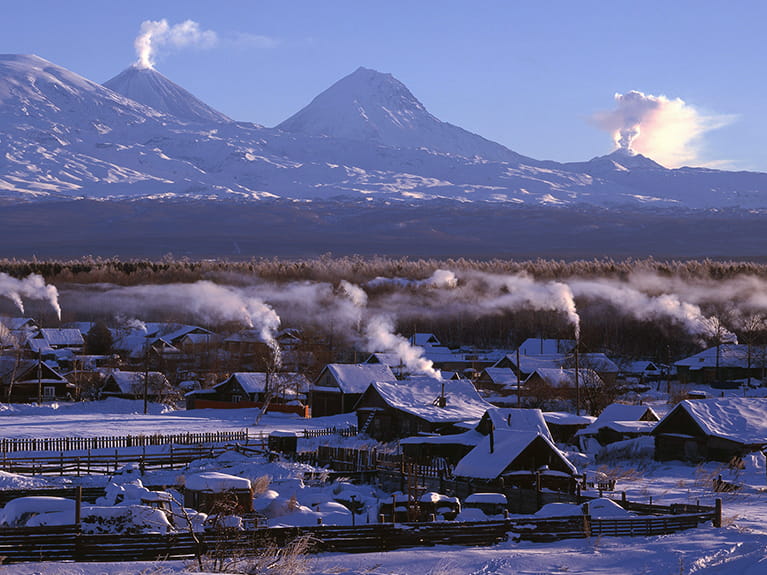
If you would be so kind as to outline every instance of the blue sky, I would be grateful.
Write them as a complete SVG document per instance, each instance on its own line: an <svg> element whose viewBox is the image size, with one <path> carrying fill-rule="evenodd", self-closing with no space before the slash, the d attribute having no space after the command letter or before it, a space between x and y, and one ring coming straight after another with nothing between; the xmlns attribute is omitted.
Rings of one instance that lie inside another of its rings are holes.
<svg viewBox="0 0 767 575"><path fill-rule="evenodd" d="M437 117L501 143L522 154L541 159L580 161L612 151L617 92L642 91L644 108L665 109L640 127L646 152L668 153L660 147L686 146L685 154L665 156L676 163L767 171L762 135L767 130L764 25L767 20L767 3L759 1L724 2L678 0L627 2L546 0L540 1L376 1L166 0L118 2L101 0L3 2L0 23L0 53L35 53L99 83L108 80L137 59L134 44L143 21L166 19L170 27L190 19L216 39L175 49L167 44L156 49L156 69L231 118L273 126L290 116L338 79L362 65L395 75ZM685 136L679 140L662 127L683 117Z"/></svg>

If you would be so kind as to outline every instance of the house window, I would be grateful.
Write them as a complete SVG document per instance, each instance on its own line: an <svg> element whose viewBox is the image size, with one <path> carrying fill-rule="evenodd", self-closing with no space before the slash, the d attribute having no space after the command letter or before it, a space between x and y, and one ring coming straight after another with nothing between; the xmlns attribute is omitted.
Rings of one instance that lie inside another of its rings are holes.
<svg viewBox="0 0 767 575"><path fill-rule="evenodd" d="M242 401L242 396L238 394L233 394L231 397L231 402L234 403L238 403Z"/></svg>
<svg viewBox="0 0 767 575"><path fill-rule="evenodd" d="M43 397L47 399L52 399L56 397L56 390L55 386L44 386L43 391Z"/></svg>

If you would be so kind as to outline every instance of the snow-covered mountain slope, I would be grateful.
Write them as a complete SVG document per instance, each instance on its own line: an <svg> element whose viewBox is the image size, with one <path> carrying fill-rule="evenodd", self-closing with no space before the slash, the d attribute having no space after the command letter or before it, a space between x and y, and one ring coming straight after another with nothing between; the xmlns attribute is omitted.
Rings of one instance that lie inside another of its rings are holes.
<svg viewBox="0 0 767 575"><path fill-rule="evenodd" d="M277 126L281 130L299 134L372 142L385 146L416 149L423 148L442 153L500 161L517 162L521 160L534 161L513 152L501 145L446 122L441 121L428 112L421 102L399 81L391 75L360 67L356 71L340 80L317 96L311 103Z"/></svg>
<svg viewBox="0 0 767 575"><path fill-rule="evenodd" d="M325 200L342 198L407 202L440 199L533 206L639 206L709 208L714 207L767 208L767 174L694 169L668 170L647 158L618 153L575 164L536 161L432 117L403 85L390 76L361 68L319 96L315 102L275 129L231 121L206 107L191 106L196 100L155 72L145 77L143 70L129 70L108 83L117 88L135 86L143 104L35 56L0 55L0 198L9 201L55 198L265 199ZM205 120L206 108L216 119Z"/></svg>
<svg viewBox="0 0 767 575"><path fill-rule="evenodd" d="M154 69L132 65L102 85L130 99L150 107L162 113L174 116L183 120L202 123L209 123L232 122L229 118L198 99L186 90L173 82Z"/></svg>

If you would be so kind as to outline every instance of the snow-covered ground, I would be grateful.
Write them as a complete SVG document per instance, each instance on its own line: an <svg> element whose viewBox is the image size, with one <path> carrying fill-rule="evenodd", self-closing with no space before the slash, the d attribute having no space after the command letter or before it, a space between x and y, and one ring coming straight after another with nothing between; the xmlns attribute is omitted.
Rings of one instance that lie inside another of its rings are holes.
<svg viewBox="0 0 767 575"><path fill-rule="evenodd" d="M723 497L723 528L714 528L708 525L682 533L655 537L598 537L552 543L506 542L489 548L439 547L398 550L384 553L350 554L329 553L308 557L304 572L322 575L357 575L550 574L629 575L650 574L753 575L767 573L767 472L763 456L746 458L746 469L735 472L716 462L697 466L675 462L656 462L650 459L604 463L589 467L617 478L617 489L626 492L629 500L665 504L681 502L712 504L715 497ZM291 430L345 425L354 421L350 416L305 420L293 415L266 415L258 427L254 426L257 410L166 411L152 404L149 415L143 415L141 402L115 401L53 406L0 406L0 423L4 436L97 435L135 433L231 430L247 428L252 431ZM214 470L254 479L267 474L272 478L270 489L284 499L295 494L307 519L313 521L316 513L335 511L316 506L328 494L327 487L303 486L293 465L230 453L213 460L200 460L185 470L150 472L144 483L172 483L182 474ZM179 562L92 564L42 563L0 566L0 573L27 575L168 574L195 572L195 564ZM0 487L40 486L48 482L58 485L63 479L22 478L6 474L0 477ZM712 480L720 474L727 480L741 484L743 488L732 494L713 493ZM346 485L331 486L336 492L355 489L360 501L371 494L367 487ZM264 505L277 495L266 493Z"/></svg>

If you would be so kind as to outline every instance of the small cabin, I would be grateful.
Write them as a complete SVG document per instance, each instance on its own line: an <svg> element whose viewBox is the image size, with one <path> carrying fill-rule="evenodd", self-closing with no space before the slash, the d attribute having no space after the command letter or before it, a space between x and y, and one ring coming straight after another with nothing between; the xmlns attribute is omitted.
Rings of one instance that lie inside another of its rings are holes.
<svg viewBox="0 0 767 575"><path fill-rule="evenodd" d="M184 485L184 506L189 507L203 513L227 515L249 513L253 511L253 488L249 479L217 472L203 472L187 476Z"/></svg>

